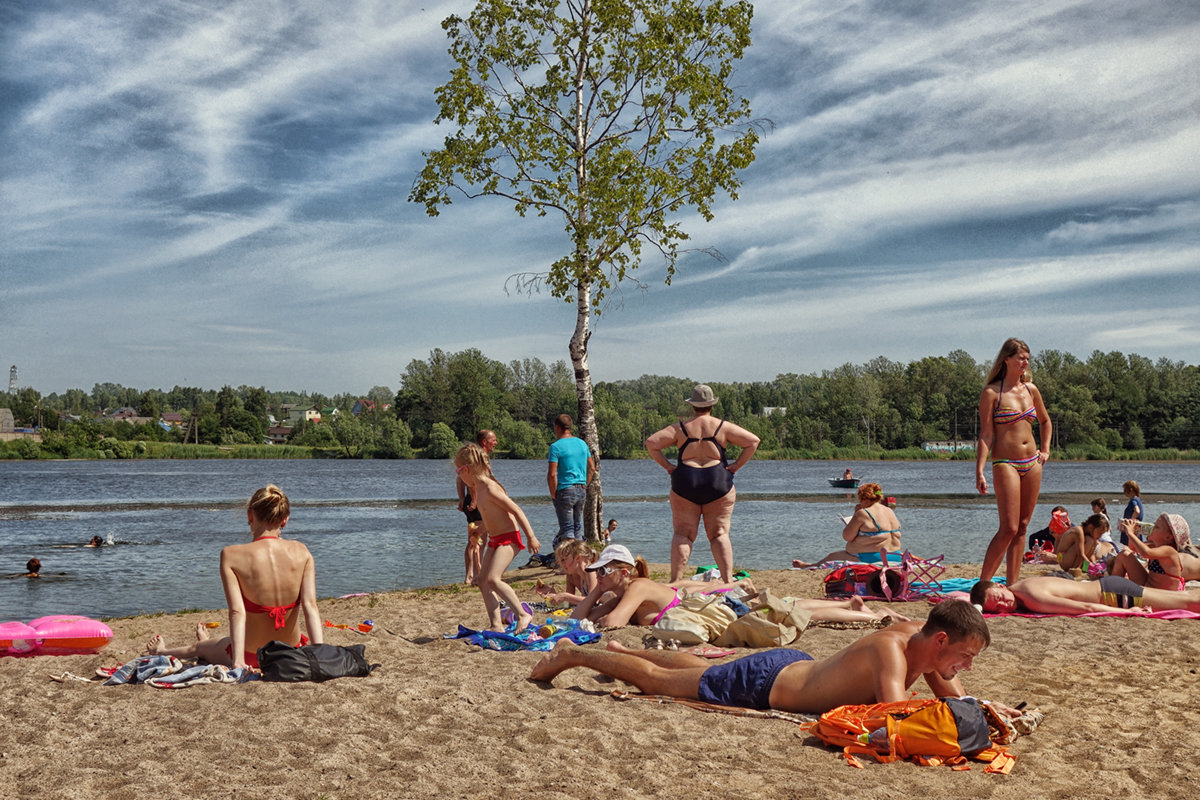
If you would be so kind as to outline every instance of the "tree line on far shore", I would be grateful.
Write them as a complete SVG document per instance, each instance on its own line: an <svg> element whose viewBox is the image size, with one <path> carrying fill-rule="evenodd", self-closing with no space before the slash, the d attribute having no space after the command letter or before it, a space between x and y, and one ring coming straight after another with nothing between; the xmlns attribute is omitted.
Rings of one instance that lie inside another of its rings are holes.
<svg viewBox="0 0 1200 800"><path fill-rule="evenodd" d="M378 385L362 395L270 391L261 387L137 389L106 383L43 397L31 387L0 395L0 408L11 408L18 426L40 426L44 443L9 442L0 453L12 457L94 457L181 456L184 440L215 448L238 448L238 455L331 455L356 458L445 457L482 427L497 431L502 457L543 458L553 437L550 422L560 412L575 415L577 402L572 375L565 361L547 364L535 358L503 363L470 349L452 354L435 349L426 360L412 360L401 376L399 392ZM650 376L595 384L595 401L602 455L611 458L641 457L645 436L688 414L684 401L697 381L709 383L720 398L716 412L761 436L760 458L923 457L926 441L972 443L978 433L978 400L988 363L979 363L962 350L901 364L881 356L861 365L848 364L817 374L781 373L772 381L724 383L700 375L689 377ZM1085 361L1051 349L1034 357L1032 371L1054 422L1054 448L1062 458L1191 457L1200 446L1200 368L1180 362L1096 351ZM294 425L286 448L262 446L271 414L281 422L283 404L326 410L321 422ZM104 419L103 414L124 406L153 421L140 425ZM181 413L185 424L165 431L156 421L166 412Z"/></svg>

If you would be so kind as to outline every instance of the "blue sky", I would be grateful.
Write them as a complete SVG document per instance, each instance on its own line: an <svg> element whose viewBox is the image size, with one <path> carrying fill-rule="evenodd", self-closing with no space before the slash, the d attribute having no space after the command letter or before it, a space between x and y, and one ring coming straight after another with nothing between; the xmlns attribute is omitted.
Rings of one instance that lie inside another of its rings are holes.
<svg viewBox="0 0 1200 800"><path fill-rule="evenodd" d="M565 359L575 307L546 295L506 294L508 275L544 268L567 248L559 224L518 219L506 200L459 201L434 220L405 199L423 158L450 130L433 125L433 91L449 74L442 18L470 10L470 2L218 0L212 2L7 0L0 8L0 357L42 394L108 381L139 387L248 385L336 393L399 385L404 366L432 350L477 347L493 359ZM773 121L735 202L720 201L713 221L685 220L696 246L718 248L727 261L689 254L669 288L653 255L638 275L648 288L627 287L596 323L590 362L597 381L664 373L699 380L761 380L783 372L815 372L882 356L902 362L961 349L989 362L1007 335L1086 358L1096 348L1197 363L1200 327L1200 5L1189 1L799 2L776 0L756 5L754 43L734 79L758 116Z"/></svg>

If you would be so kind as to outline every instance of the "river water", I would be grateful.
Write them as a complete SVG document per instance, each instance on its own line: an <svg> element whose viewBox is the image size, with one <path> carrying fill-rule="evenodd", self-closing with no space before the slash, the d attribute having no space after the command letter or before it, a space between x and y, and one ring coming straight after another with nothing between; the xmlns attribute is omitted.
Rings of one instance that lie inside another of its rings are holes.
<svg viewBox="0 0 1200 800"><path fill-rule="evenodd" d="M462 580L465 519L455 508L453 467L446 461L209 460L197 461L0 461L0 574L19 573L27 559L36 555L43 563L43 579L0 579L0 621L59 613L116 616L225 606L217 568L220 547L248 540L243 505L255 488L276 482L292 500L292 518L285 535L304 541L316 557L318 596L422 587ZM945 554L949 562L979 562L997 523L994 501L973 495L973 462L840 462L755 460L740 472L732 532L736 564L749 569L784 568L794 556L813 560L841 546L839 514L850 514L855 500L844 490L830 489L826 481L850 465L857 477L878 482L898 499L904 546L919 555ZM1066 503L1075 522L1084 518L1091 495L1107 499L1110 517L1118 518L1124 505L1120 487L1127 478L1140 482L1148 519L1168 510L1200 522L1200 463L1051 463L1044 471L1042 494L1083 494ZM671 527L666 473L651 461L604 461L605 516L620 520L616 539L653 562L668 562ZM546 490L544 461L496 461L495 473L521 505L547 548L557 528ZM1055 499L1039 504L1032 527L1043 528ZM691 564L712 563L701 532ZM95 534L112 543L100 548L83 547Z"/></svg>

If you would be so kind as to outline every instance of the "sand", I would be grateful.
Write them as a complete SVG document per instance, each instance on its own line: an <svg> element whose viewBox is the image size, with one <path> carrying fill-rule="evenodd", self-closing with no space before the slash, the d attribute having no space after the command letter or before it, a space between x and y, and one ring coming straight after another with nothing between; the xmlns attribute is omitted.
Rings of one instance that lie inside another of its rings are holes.
<svg viewBox="0 0 1200 800"><path fill-rule="evenodd" d="M980 764L965 772L902 763L854 769L791 722L710 714L679 706L614 700L608 693L625 685L581 669L565 672L552 687L525 679L540 654L488 652L441 636L459 625L482 626L484 613L477 592L447 588L321 602L324 618L345 624L373 618L377 626L369 636L333 629L326 640L341 644L366 643L368 660L383 664L372 676L311 684L210 685L174 691L145 687L53 682L48 676L66 671L86 675L137 656L154 632L175 643L189 640L198 621L225 621L223 611L113 620L114 640L101 655L0 659L4 722L0 730L0 798L262 798L466 798L775 797L1194 798L1200 794L1194 761L1200 740L1200 709L1195 701L1200 663L1200 627L1196 622L1109 618L1007 618L991 621L993 644L962 677L968 692L1012 704L1023 701L1047 713L1041 729L1014 744L1017 762L1011 776L985 774ZM782 595L820 596L822 571L759 571L753 581ZM796 644L819 657L831 654L864 632L810 627ZM513 574L521 596L535 600L530 581L547 573L530 568ZM628 627L604 635L640 648L644 629ZM927 615L928 603L914 601L895 608L918 619ZM977 575L977 566L953 566L948 575Z"/></svg>

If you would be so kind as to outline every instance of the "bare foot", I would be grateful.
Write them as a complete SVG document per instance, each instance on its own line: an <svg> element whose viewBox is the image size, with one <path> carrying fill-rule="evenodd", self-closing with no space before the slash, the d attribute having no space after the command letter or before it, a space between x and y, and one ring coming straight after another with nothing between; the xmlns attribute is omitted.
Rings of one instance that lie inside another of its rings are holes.
<svg viewBox="0 0 1200 800"><path fill-rule="evenodd" d="M606 649L612 652L637 654L640 651L635 651L627 647L615 640L610 639L606 644Z"/></svg>
<svg viewBox="0 0 1200 800"><path fill-rule="evenodd" d="M525 631L534 619L532 615L523 612L517 616L517 625L514 633L521 633Z"/></svg>
<svg viewBox="0 0 1200 800"><path fill-rule="evenodd" d="M156 635L147 641L145 650L146 654L154 655L163 653L168 649L165 644L163 637L159 634Z"/></svg>
<svg viewBox="0 0 1200 800"><path fill-rule="evenodd" d="M540 659L530 674L529 679L550 683L558 674L574 665L569 662L571 650L575 647L565 639L559 641L551 652Z"/></svg>
<svg viewBox="0 0 1200 800"><path fill-rule="evenodd" d="M861 611L866 610L866 604L862 597L853 594L848 600L850 609L856 611Z"/></svg>
<svg viewBox="0 0 1200 800"><path fill-rule="evenodd" d="M805 568L813 565L809 563L798 559L793 559L791 563L793 568Z"/></svg>
<svg viewBox="0 0 1200 800"><path fill-rule="evenodd" d="M745 578L735 583L735 587L739 588L743 591L745 598L750 599L758 596L758 591L749 578Z"/></svg>
<svg viewBox="0 0 1200 800"><path fill-rule="evenodd" d="M898 622L906 622L912 620L908 617L895 611L888 607L882 607L882 609L875 612L878 619L882 619L889 616Z"/></svg>
<svg viewBox="0 0 1200 800"><path fill-rule="evenodd" d="M197 642L207 641L209 637L206 626L203 622L197 623L195 633Z"/></svg>

